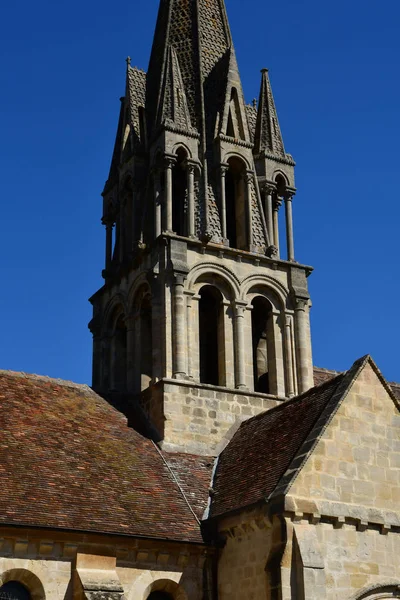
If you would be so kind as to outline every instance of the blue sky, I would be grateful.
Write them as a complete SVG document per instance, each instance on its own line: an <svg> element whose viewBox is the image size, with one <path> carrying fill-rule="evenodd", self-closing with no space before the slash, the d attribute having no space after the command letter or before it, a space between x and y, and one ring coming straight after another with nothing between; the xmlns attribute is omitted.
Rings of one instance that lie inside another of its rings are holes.
<svg viewBox="0 0 400 600"><path fill-rule="evenodd" d="M312 317L314 363L328 368L345 369L359 356L370 352L387 378L400 381L398 358L400 293L398 225L400 214L398 172L400 127L399 38L400 3L396 0L337 0L333 2L287 0L283 2L226 0L247 102L258 95L261 67L269 67L286 148L297 159L297 195L294 202L296 259L316 268L309 280L313 302ZM91 341L87 325L91 315L87 298L101 285L104 251L100 194L107 175L117 123L120 96L124 93L125 56L132 56L132 64L146 69L158 5L158 0L119 2L72 0L65 5L48 0L23 1L3 6L0 34L1 81L0 117L2 204L1 225L0 368L27 371L89 383L91 378Z"/></svg>

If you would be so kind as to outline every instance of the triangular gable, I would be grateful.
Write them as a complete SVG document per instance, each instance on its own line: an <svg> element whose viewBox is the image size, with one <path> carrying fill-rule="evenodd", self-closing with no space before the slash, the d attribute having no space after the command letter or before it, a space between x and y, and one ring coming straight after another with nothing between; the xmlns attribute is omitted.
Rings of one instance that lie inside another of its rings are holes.
<svg viewBox="0 0 400 600"><path fill-rule="evenodd" d="M398 403L391 389L371 358L367 356L355 363L347 373L289 467L271 497L289 496L285 506L307 507L314 506L313 512L323 514L339 513L332 516L351 516L363 514L365 521L376 520L379 511L383 522L397 522L399 518L394 516L396 505L400 500L400 417ZM364 508L355 510L355 506Z"/></svg>
<svg viewBox="0 0 400 600"><path fill-rule="evenodd" d="M229 64L226 85L223 115L220 132L230 137L248 142L250 142L250 138L245 105L240 77L235 52L233 46L229 50Z"/></svg>
<svg viewBox="0 0 400 600"><path fill-rule="evenodd" d="M178 58L175 48L171 45L168 50L168 54L163 79L162 95L160 105L160 112L157 120L157 124L173 124L177 127L188 132L192 131L191 121L186 94Z"/></svg>

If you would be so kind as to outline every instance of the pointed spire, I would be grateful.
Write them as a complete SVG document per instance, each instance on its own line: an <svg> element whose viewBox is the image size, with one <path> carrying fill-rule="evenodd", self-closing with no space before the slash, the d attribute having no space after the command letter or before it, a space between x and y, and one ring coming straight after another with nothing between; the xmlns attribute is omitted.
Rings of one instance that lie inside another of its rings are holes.
<svg viewBox="0 0 400 600"><path fill-rule="evenodd" d="M286 157L283 141L269 77L268 69L261 70L262 76L255 136L255 154L268 153L277 156Z"/></svg>
<svg viewBox="0 0 400 600"><path fill-rule="evenodd" d="M174 47L182 81L187 94L187 104L192 126L199 131L204 130L204 118L205 112L203 92L204 85L232 44L224 0L160 0L160 6L148 72L148 81L146 105L149 127L153 131L160 114L161 105L164 103L163 88L164 75L170 55L170 47Z"/></svg>

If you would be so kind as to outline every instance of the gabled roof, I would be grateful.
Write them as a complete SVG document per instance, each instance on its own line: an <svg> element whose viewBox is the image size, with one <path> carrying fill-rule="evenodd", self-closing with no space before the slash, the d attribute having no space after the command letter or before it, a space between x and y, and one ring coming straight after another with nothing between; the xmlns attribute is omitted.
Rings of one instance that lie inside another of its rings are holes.
<svg viewBox="0 0 400 600"><path fill-rule="evenodd" d="M338 376L324 384L313 388L300 396L284 403L243 423L229 444L219 457L213 485L214 490L210 513L210 518L254 504L268 497L275 489L294 457L343 379L344 375Z"/></svg>
<svg viewBox="0 0 400 600"><path fill-rule="evenodd" d="M86 386L42 377L10 372L0 372L0 524L41 527L118 534L194 542L202 542L199 524L184 494L158 448L151 442L128 427L125 417Z"/></svg>
<svg viewBox="0 0 400 600"><path fill-rule="evenodd" d="M216 517L287 493L291 485L315 446L320 436L344 399L361 370L369 363L395 404L399 407L396 394L384 378L371 357L368 355L356 361L347 372L340 374L321 369L317 369L319 375L326 380L300 396L284 403L243 423L228 445L219 457L213 483L213 492L210 517Z"/></svg>

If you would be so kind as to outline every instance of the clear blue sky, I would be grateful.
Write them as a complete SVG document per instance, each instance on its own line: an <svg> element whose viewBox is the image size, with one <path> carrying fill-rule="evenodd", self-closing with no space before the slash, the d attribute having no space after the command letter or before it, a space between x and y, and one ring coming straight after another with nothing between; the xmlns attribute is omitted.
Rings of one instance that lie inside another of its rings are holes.
<svg viewBox="0 0 400 600"><path fill-rule="evenodd" d="M359 356L370 352L387 378L400 381L398 350L400 336L399 227L400 51L399 33L400 5L399 0L337 0L333 2L288 0L284 2L227 0L227 6L247 101L258 95L260 68L269 67L286 148L297 159L297 193L295 207L296 259L316 268L309 280L313 302L312 317L314 363L328 368L345 369ZM91 382L91 340L87 325L91 315L87 298L100 286L104 252L100 194L107 175L117 123L120 96L124 93L125 56L132 56L132 64L146 69L159 0L133 1L71 0L67 3L23 0L4 4L0 28L1 85L0 119L2 203L1 216L1 306L0 368L34 372L81 382Z"/></svg>

